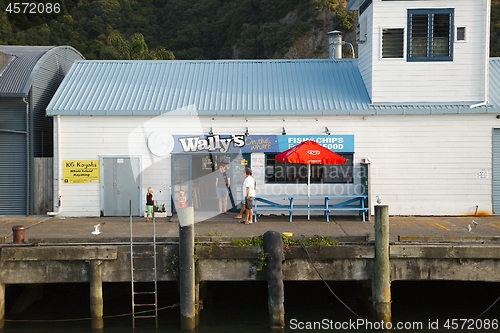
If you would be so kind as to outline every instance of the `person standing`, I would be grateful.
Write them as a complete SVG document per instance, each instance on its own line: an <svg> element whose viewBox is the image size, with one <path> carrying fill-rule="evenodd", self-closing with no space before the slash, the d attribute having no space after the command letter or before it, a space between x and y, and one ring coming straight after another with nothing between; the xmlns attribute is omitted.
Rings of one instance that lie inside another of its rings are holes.
<svg viewBox="0 0 500 333"><path fill-rule="evenodd" d="M219 214L223 214L228 215L227 209L228 189L230 186L230 177L226 175L225 164L220 163L219 169L216 173L216 178L215 182L216 188L216 192L219 203Z"/></svg>
<svg viewBox="0 0 500 333"><path fill-rule="evenodd" d="M245 175L246 177L244 182L245 194L245 199L246 217L245 221L241 221L245 224L249 224L253 223L253 202L256 194L255 189L255 184L256 186L255 180L252 175L252 170L249 168L245 168Z"/></svg>
<svg viewBox="0 0 500 333"><path fill-rule="evenodd" d="M154 219L154 200L153 196L154 190L152 187L149 187L148 190L146 197L146 206L147 210L146 215L146 222L149 222L149 217L151 214L153 221Z"/></svg>
<svg viewBox="0 0 500 333"><path fill-rule="evenodd" d="M240 211L237 215L232 218L234 219L242 219L242 218L246 220L246 189L245 184L246 183L242 182L242 194L241 207ZM245 168L243 171L244 172L246 178L246 173ZM244 216L243 214L245 214L245 218Z"/></svg>
<svg viewBox="0 0 500 333"><path fill-rule="evenodd" d="M185 191L181 190L179 193L178 203L178 207L180 208L184 208L187 207L187 198L185 194Z"/></svg>
<svg viewBox="0 0 500 333"><path fill-rule="evenodd" d="M240 211L237 215L232 218L234 219L242 219L243 217L243 213L245 213L246 209L246 200L244 197L241 203L241 207ZM243 188L243 192L241 193L245 194L245 188Z"/></svg>

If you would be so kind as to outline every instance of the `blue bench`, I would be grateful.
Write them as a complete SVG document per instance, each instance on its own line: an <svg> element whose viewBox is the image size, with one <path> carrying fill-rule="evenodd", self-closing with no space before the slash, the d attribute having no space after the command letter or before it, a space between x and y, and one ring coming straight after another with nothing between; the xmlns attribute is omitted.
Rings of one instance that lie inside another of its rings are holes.
<svg viewBox="0 0 500 333"><path fill-rule="evenodd" d="M294 211L322 211L327 222L329 222L329 216L332 211L358 211L364 223L366 219L365 215L369 208L365 206L365 200L367 199L367 195L359 194L354 194L350 195L328 195L320 196L316 195L312 196L299 195L291 196L281 196L277 195L263 196L259 196L255 198L253 207L254 211L254 220L255 222L259 211L288 211L289 215L289 221L292 222ZM294 204L294 199L298 198L305 199L324 199L324 205L312 204L305 205L303 204ZM289 200L286 204L276 202L276 199ZM330 200L341 201L332 205L329 204Z"/></svg>

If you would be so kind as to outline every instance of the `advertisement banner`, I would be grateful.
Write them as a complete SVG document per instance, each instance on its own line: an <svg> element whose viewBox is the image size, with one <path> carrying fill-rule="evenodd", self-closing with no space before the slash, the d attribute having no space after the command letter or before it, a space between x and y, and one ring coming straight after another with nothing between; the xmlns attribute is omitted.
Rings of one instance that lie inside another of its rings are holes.
<svg viewBox="0 0 500 333"><path fill-rule="evenodd" d="M100 173L99 160L63 160L63 166L64 174L63 172L64 180L64 184L88 184L90 183L95 184L100 182Z"/></svg>

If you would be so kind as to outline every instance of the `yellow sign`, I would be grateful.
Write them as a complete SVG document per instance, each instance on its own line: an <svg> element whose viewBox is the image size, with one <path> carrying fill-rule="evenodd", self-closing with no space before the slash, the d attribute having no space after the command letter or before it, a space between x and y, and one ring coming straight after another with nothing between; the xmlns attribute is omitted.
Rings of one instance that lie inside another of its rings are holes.
<svg viewBox="0 0 500 333"><path fill-rule="evenodd" d="M99 183L100 181L100 175L99 160L66 160L63 162L64 170L64 184L76 184Z"/></svg>

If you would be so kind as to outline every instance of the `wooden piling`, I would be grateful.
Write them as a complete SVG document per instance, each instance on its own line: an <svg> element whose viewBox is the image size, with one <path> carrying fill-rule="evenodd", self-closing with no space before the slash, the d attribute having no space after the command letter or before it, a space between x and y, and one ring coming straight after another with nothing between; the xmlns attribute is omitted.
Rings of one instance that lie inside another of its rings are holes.
<svg viewBox="0 0 500 333"><path fill-rule="evenodd" d="M195 297L196 310L195 308L196 314L196 326L200 325L199 324L200 318L200 313L203 308L204 304L203 303L207 293L207 281L199 281L199 278L196 274L196 288L195 293L196 293Z"/></svg>
<svg viewBox="0 0 500 333"><path fill-rule="evenodd" d="M5 322L5 285L4 283L0 283L0 328L1 330L4 326Z"/></svg>
<svg viewBox="0 0 500 333"><path fill-rule="evenodd" d="M265 270L268 282L268 307L270 319L270 325L272 329L280 329L285 326L284 313L284 289L282 265L284 249L282 234L275 231L267 231L264 235L264 252L266 256L266 265Z"/></svg>
<svg viewBox="0 0 500 333"><path fill-rule="evenodd" d="M389 210L387 205L375 205L375 255L374 276L373 287L374 309L376 321L384 321L384 323L388 323L392 321L391 306L390 271L389 254Z"/></svg>
<svg viewBox="0 0 500 333"><path fill-rule="evenodd" d="M194 253L194 212L193 207L178 208L179 226L179 269L181 325L181 329L194 329L196 326L196 308L195 304L196 296L195 276Z"/></svg>
<svg viewBox="0 0 500 333"><path fill-rule="evenodd" d="M101 260L90 260L90 274L89 278L90 286L90 296L91 324L92 329L104 329L103 314L103 302L102 281L103 269Z"/></svg>

